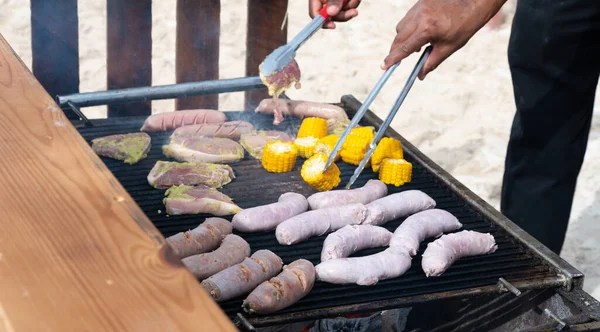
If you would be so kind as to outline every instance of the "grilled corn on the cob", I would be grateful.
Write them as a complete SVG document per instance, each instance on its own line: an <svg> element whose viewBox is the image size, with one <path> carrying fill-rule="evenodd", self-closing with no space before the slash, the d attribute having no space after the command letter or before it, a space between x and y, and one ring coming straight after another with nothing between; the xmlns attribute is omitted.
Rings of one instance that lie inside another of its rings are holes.
<svg viewBox="0 0 600 332"><path fill-rule="evenodd" d="M370 144L374 137L373 127L360 127L358 128L353 128L348 135L342 146L340 153L342 160L347 163L354 165L359 165L368 149Z"/></svg>
<svg viewBox="0 0 600 332"><path fill-rule="evenodd" d="M264 148L261 162L263 166L268 172L279 173L288 172L292 170L296 162L298 151L295 145L290 142L283 142L279 140L267 142Z"/></svg>
<svg viewBox="0 0 600 332"><path fill-rule="evenodd" d="M393 185L397 187L410 182L412 179L412 164L403 159L394 159L386 158L381 162L379 174L379 179L384 183Z"/></svg>
<svg viewBox="0 0 600 332"><path fill-rule="evenodd" d="M379 142L371 157L371 165L374 172L378 172L381 164L382 160L387 158L396 159L403 159L403 153L401 143L397 140L393 138L384 137Z"/></svg>
<svg viewBox="0 0 600 332"><path fill-rule="evenodd" d="M340 136L331 134L320 139L318 141L315 148L315 153L322 153L326 155L327 156L329 156L333 150L333 149L340 138ZM340 157L340 153L338 150L338 152L334 160L334 161L338 161Z"/></svg>
<svg viewBox="0 0 600 332"><path fill-rule="evenodd" d="M314 117L308 117L303 120L299 129L297 136L297 138L314 137L318 139L326 136L328 131L327 120L322 118Z"/></svg>
<svg viewBox="0 0 600 332"><path fill-rule="evenodd" d="M338 186L341 181L340 175L341 173L336 164L332 164L325 172L323 172L328 156L321 153L319 153L314 155L305 161L301 169L301 176L306 183L314 189L320 191L325 191L330 190Z"/></svg>
<svg viewBox="0 0 600 332"><path fill-rule="evenodd" d="M316 145L318 141L318 139L314 137L308 137L298 138L294 140L294 144L295 144L298 150L298 155L302 157L303 158L310 158L315 152Z"/></svg>

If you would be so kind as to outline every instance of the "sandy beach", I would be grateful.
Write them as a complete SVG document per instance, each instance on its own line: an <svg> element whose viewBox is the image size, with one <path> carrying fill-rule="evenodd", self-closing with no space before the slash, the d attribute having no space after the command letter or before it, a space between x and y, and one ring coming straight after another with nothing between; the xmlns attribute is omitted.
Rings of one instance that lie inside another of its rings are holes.
<svg viewBox="0 0 600 332"><path fill-rule="evenodd" d="M504 7L509 19L497 30L482 30L462 49L451 57L423 81L417 81L392 124L395 129L469 188L495 207L499 207L504 158L514 111L513 91L506 53L514 4L510 2ZM363 1L358 17L349 23L339 24L336 30L320 31L298 51L297 60L302 70L302 89L287 91L291 98L325 102L337 102L343 94L351 94L363 101L382 73L379 67L394 37L396 25L413 3L409 1ZM600 116L595 114L589 139L587 154L578 182L566 243L561 256L586 275L584 289L600 299L600 219L600 177L593 169L600 164ZM79 0L79 29L82 92L106 89L106 1ZM153 1L153 86L175 83L175 0ZM236 1L222 0L220 78L243 77L245 72L245 48L246 8ZM29 0L0 0L0 31L27 65L31 68L31 40ZM419 56L414 54L402 63L371 108L384 118ZM307 1L289 1L289 36L295 35L308 21ZM220 110L242 110L243 92L220 96ZM169 100L152 102L153 113L173 111L174 103ZM106 117L105 106L83 109L90 118ZM600 110L600 93L597 92L595 110Z"/></svg>

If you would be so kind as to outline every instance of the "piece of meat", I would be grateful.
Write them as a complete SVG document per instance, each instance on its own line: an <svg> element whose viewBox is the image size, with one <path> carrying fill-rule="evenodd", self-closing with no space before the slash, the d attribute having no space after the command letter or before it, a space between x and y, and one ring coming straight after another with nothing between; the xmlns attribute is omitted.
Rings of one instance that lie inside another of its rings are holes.
<svg viewBox="0 0 600 332"><path fill-rule="evenodd" d="M364 249L388 246L392 237L392 233L386 229L382 227L370 225L348 225L328 235L323 244L323 248L321 254L321 262L333 259L341 258L345 258L356 252Z"/></svg>
<svg viewBox="0 0 600 332"><path fill-rule="evenodd" d="M205 162L210 163L224 163L238 161L244 158L244 152L243 148L239 143L227 138L212 137L192 136L180 136L172 138L170 142L162 148L165 156L181 161Z"/></svg>
<svg viewBox="0 0 600 332"><path fill-rule="evenodd" d="M229 165L197 162L179 162L157 161L155 165L151 170L147 177L148 183L153 187L159 189L168 188L172 186L183 185L195 186L196 185L203 185L214 188L219 188L231 182L235 177L233 170Z"/></svg>
<svg viewBox="0 0 600 332"><path fill-rule="evenodd" d="M434 208L436 203L432 198L423 192L418 190L409 190L390 195L376 200L366 205L367 209L367 215L363 224L382 225L390 221L394 220L428 209Z"/></svg>
<svg viewBox="0 0 600 332"><path fill-rule="evenodd" d="M356 224L361 224L365 218L367 210L364 204L357 203L347 205L308 211L286 220L277 226L275 234L279 243L283 245L291 245L305 240L314 236L320 236L339 229L347 225Z"/></svg>
<svg viewBox="0 0 600 332"><path fill-rule="evenodd" d="M225 269L241 262L247 257L250 256L251 250L249 244L242 238L234 234L228 234L223 240L219 248L211 252L187 257L182 259L182 263L187 267L194 276L200 280L203 280Z"/></svg>
<svg viewBox="0 0 600 332"><path fill-rule="evenodd" d="M240 143L243 147L250 155L256 159L261 159L264 148L267 143L271 141L279 140L283 142L293 142L293 138L284 132L272 130L264 131L266 130L259 130L247 134L243 134L240 139Z"/></svg>
<svg viewBox="0 0 600 332"><path fill-rule="evenodd" d="M254 232L269 231L274 229L282 222L290 218L308 210L308 204L306 199L303 195L296 193L289 192L281 195L276 203L269 204L245 209L234 216L232 220L233 229L243 232Z"/></svg>
<svg viewBox="0 0 600 332"><path fill-rule="evenodd" d="M249 293L260 284L281 272L283 263L280 257L268 250L258 250L250 257L244 259L241 263L227 268L217 273L202 281L202 285L209 294L218 302L226 301Z"/></svg>
<svg viewBox="0 0 600 332"><path fill-rule="evenodd" d="M167 238L166 241L174 251L177 257L181 259L186 257L211 251L218 248L225 236L232 233L232 227L230 221L220 218L207 218L206 220L194 229L178 233Z"/></svg>
<svg viewBox="0 0 600 332"><path fill-rule="evenodd" d="M344 284L373 285L382 280L394 278L401 276L410 268L412 259L405 249L400 247L391 247L383 251L372 255L360 257L342 258L329 260L321 263L316 266L316 271L318 280L334 284Z"/></svg>
<svg viewBox="0 0 600 332"><path fill-rule="evenodd" d="M276 110L280 110L284 116L293 116L301 119L307 117L316 117L328 119L348 120L348 117L345 111L341 107L325 103L312 102L308 101L278 99L274 100L270 98L263 99L255 110L256 113L274 114Z"/></svg>
<svg viewBox="0 0 600 332"><path fill-rule="evenodd" d="M200 109L196 110L184 110L150 115L145 121L140 130L145 132L166 131L172 130L176 128L188 125L206 123L221 123L227 120L225 113L216 110L204 109Z"/></svg>
<svg viewBox="0 0 600 332"><path fill-rule="evenodd" d="M312 263L304 259L299 259L283 267L283 271L269 280L262 283L253 290L243 302L242 306L247 313L254 314L269 314L293 305L304 297L312 290L315 280L315 269Z"/></svg>
<svg viewBox="0 0 600 332"><path fill-rule="evenodd" d="M422 268L427 277L432 276L438 276L445 272L455 261L463 257L490 254L497 250L497 245L493 236L488 233L481 233L469 230L465 230L457 233L447 234L428 244L426 249L422 256Z"/></svg>
<svg viewBox="0 0 600 332"><path fill-rule="evenodd" d="M442 234L454 231L462 227L462 225L455 216L445 210L435 209L429 209L412 215L406 218L400 226L396 229L390 242L390 246L402 246L406 248L411 256L416 255L421 242L428 238L441 236Z"/></svg>
<svg viewBox="0 0 600 332"><path fill-rule="evenodd" d="M180 185L169 188L165 193L164 203L168 214L173 215L208 213L217 216L233 215L243 210L236 205L230 197L216 190L216 189L201 185L197 186L190 186Z"/></svg>
<svg viewBox="0 0 600 332"><path fill-rule="evenodd" d="M346 190L334 190L316 193L308 197L308 202L311 209L313 210L330 207L345 205L355 203L367 204L375 200L386 196L388 192L387 186L382 181L370 179L362 188Z"/></svg>
<svg viewBox="0 0 600 332"><path fill-rule="evenodd" d="M268 89L268 94L273 97L273 100L277 100L279 96L292 86L294 83L296 89L300 89L301 87L300 81L301 75L300 69L296 60L292 58L290 62L278 71L264 75L262 70L259 70L261 80ZM277 104L276 105L274 111L274 118L273 125L279 125L284 119L282 113Z"/></svg>
<svg viewBox="0 0 600 332"><path fill-rule="evenodd" d="M192 125L188 125L175 129L171 137L191 136L217 137L228 138L234 140L238 140L242 134L250 133L254 130L254 126L250 123L245 121L228 121L230 122L216 123L207 123Z"/></svg>
<svg viewBox="0 0 600 332"><path fill-rule="evenodd" d="M98 138L92 140L92 148L98 155L124 161L126 163L132 165L147 157L147 155L151 147L151 139L149 135L145 133L132 133L128 134L119 134L106 136Z"/></svg>

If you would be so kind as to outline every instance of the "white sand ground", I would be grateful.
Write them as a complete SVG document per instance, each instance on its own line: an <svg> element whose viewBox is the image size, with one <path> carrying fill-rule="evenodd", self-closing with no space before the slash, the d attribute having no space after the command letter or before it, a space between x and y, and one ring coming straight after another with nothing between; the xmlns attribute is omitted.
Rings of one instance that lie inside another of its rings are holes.
<svg viewBox="0 0 600 332"><path fill-rule="evenodd" d="M505 150L514 109L512 86L506 55L510 26L510 20L497 31L481 31L463 48L424 80L416 83L393 123L394 128L473 191L498 208ZM342 94L352 94L362 101L381 74L379 67L394 36L395 25L414 2L410 1L363 1L359 17L350 23L338 25L337 31L320 31L300 51L297 58L303 72L302 90L288 92L292 98L329 102L338 101ZM579 180L565 247L561 256L586 274L585 289L600 299L600 222L600 178L594 170L600 163L600 116L595 114L586 157ZM79 0L80 24L81 91L106 90L106 12L105 1ZM162 0L153 2L153 85L175 83L175 0ZM244 73L246 10L241 1L222 0L221 78L242 77ZM0 0L0 31L29 67L31 63L29 9L29 0ZM412 56L401 65L372 107L382 118L386 114L418 56ZM292 36L308 22L306 1L289 1L289 32ZM234 93L220 97L221 110L240 110L243 104L243 93ZM173 110L173 101L158 101L153 103L153 112L164 112ZM91 117L105 117L105 108L98 107L84 110ZM505 9L510 15L513 6L510 2ZM596 100L596 110L600 107L600 92Z"/></svg>

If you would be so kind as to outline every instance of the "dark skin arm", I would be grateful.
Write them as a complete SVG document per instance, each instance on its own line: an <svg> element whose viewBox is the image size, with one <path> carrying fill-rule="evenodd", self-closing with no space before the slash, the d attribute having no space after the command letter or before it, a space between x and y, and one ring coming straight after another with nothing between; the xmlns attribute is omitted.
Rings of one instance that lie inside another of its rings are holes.
<svg viewBox="0 0 600 332"><path fill-rule="evenodd" d="M422 47L428 44L432 44L432 52L418 76L422 81L428 73L432 71L451 55L465 45L471 37L487 23L500 9L507 0L418 0L396 27L397 34L391 46L390 50L381 67L384 70L413 53L419 52Z"/></svg>

